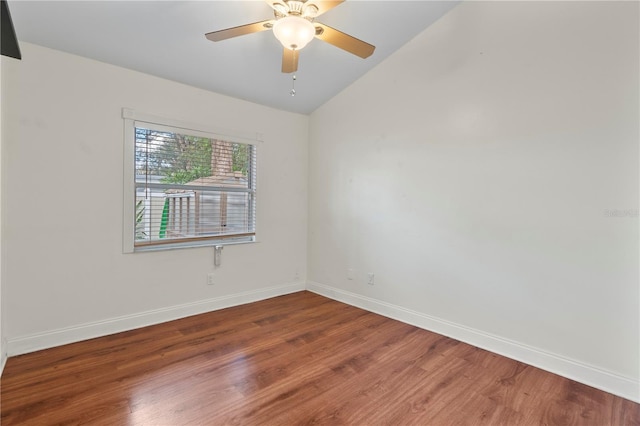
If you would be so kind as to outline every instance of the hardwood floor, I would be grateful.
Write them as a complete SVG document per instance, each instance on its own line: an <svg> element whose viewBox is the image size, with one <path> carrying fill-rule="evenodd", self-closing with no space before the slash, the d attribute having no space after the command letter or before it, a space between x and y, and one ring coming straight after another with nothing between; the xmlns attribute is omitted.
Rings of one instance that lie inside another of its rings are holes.
<svg viewBox="0 0 640 426"><path fill-rule="evenodd" d="M1 379L1 425L99 424L104 425L252 425L333 424L376 425L640 425L640 405L490 352L307 292L302 292L118 334L10 358Z"/></svg>

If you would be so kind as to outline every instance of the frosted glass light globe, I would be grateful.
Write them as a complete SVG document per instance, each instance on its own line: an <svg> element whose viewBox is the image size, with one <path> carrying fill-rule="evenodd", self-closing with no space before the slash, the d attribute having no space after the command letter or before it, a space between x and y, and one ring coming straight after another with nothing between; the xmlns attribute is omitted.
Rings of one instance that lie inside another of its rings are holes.
<svg viewBox="0 0 640 426"><path fill-rule="evenodd" d="M306 19L296 16L287 16L276 21L272 28L275 36L285 48L293 50L299 50L305 47L315 36L315 28L311 22Z"/></svg>

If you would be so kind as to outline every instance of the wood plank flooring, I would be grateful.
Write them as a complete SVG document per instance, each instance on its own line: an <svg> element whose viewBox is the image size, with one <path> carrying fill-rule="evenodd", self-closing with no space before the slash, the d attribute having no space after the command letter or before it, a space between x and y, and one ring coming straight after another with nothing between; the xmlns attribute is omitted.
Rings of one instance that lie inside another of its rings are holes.
<svg viewBox="0 0 640 426"><path fill-rule="evenodd" d="M7 425L97 424L102 425L290 425L299 424L412 425L640 425L640 408L638 404L428 331L395 321L307 292L301 292L127 332L10 358L0 381L1 423Z"/></svg>

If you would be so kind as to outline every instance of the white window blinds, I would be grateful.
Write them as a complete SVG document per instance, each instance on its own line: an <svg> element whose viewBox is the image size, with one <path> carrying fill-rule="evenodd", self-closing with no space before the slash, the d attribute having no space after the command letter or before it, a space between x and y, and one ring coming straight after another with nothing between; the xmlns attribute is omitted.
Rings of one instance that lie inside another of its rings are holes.
<svg viewBox="0 0 640 426"><path fill-rule="evenodd" d="M133 202L135 207L134 248L140 248L179 244L190 245L200 242L240 242L253 241L255 234L256 188L256 148L254 144L229 141L215 135L143 122L134 121L135 166L135 196Z"/></svg>

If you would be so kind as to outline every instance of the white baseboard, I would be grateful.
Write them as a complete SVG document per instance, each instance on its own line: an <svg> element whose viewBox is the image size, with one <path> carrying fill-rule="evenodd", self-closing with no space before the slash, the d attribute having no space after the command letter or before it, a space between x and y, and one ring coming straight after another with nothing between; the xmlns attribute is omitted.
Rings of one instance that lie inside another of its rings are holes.
<svg viewBox="0 0 640 426"><path fill-rule="evenodd" d="M284 285L239 293L210 299L163 308L109 319L41 333L7 339L6 349L8 356L13 356L53 347L117 333L212 311L249 303L304 290L306 285L302 282L297 282ZM3 367L6 356L3 351Z"/></svg>
<svg viewBox="0 0 640 426"><path fill-rule="evenodd" d="M4 370L8 356L7 353L7 340L3 337L0 341L0 378Z"/></svg>
<svg viewBox="0 0 640 426"><path fill-rule="evenodd" d="M640 402L640 380L622 376L578 361L570 359L475 329L450 322L398 306L315 282L307 281L307 290L314 292L323 296L434 332L545 370L636 402Z"/></svg>

